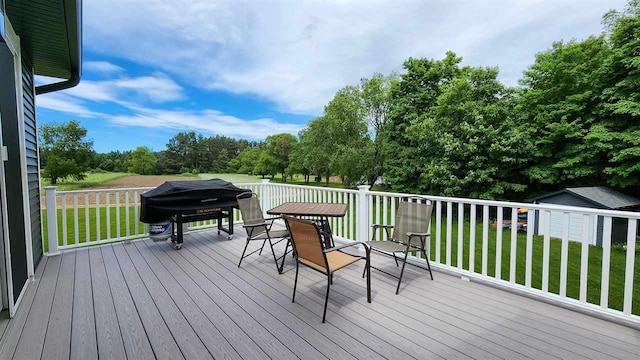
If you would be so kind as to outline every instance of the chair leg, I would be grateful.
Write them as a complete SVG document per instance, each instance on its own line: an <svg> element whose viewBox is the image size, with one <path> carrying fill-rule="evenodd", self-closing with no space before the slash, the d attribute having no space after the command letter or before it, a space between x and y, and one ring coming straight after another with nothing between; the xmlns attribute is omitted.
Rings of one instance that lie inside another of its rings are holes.
<svg viewBox="0 0 640 360"><path fill-rule="evenodd" d="M397 258L395 254L395 253L392 252L393 257L395 261L397 267L399 266Z"/></svg>
<svg viewBox="0 0 640 360"><path fill-rule="evenodd" d="M333 273L332 273L329 275L330 279L330 284L333 284Z"/></svg>
<svg viewBox="0 0 640 360"><path fill-rule="evenodd" d="M425 250L423 248L423 253L425 257L427 263L428 269L431 279L432 281L433 279L433 277L432 272L430 266L429 258Z"/></svg>
<svg viewBox="0 0 640 360"><path fill-rule="evenodd" d="M264 240L259 252L259 254L260 256L262 252L267 240L266 239Z"/></svg>
<svg viewBox="0 0 640 360"><path fill-rule="evenodd" d="M288 238L287 240L284 253L282 257L282 261L280 267L279 265L278 270L279 274L282 274L283 270L284 264L286 257L290 241ZM277 266L277 262L276 260L276 264Z"/></svg>
<svg viewBox="0 0 640 360"><path fill-rule="evenodd" d="M275 254L274 247L273 249L273 244L270 238L268 239L271 250L274 260L274 262L279 273L280 273L280 267L279 267L277 258Z"/></svg>
<svg viewBox="0 0 640 360"><path fill-rule="evenodd" d="M294 284L292 300L292 304L293 303L295 302L295 298L297 283L298 277L299 265L297 261L296 262L296 270Z"/></svg>
<svg viewBox="0 0 640 360"><path fill-rule="evenodd" d="M396 291L396 296L399 292L399 290L403 275L407 259L409 251L408 252L408 248L406 252L405 250L405 254L402 269L400 274L398 283Z"/></svg>
<svg viewBox="0 0 640 360"><path fill-rule="evenodd" d="M238 265L239 268L241 264L241 263L244 258L244 256L246 252L247 248L249 244L249 240L247 239L244 249L239 262Z"/></svg>
<svg viewBox="0 0 640 360"><path fill-rule="evenodd" d="M327 306L329 295L331 282L332 274L329 274L328 279L327 289L325 299L324 309L323 314L323 318L322 322L325 323L326 316Z"/></svg>
<svg viewBox="0 0 640 360"><path fill-rule="evenodd" d="M366 264L365 267L367 274L367 299L368 303L371 303L371 281L370 262L370 252L371 251L367 250Z"/></svg>

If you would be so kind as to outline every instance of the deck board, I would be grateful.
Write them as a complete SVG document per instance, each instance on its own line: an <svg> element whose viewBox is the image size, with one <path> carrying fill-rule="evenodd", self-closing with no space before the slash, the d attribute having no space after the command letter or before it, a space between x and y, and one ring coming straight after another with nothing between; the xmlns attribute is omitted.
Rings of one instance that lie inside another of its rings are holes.
<svg viewBox="0 0 640 360"><path fill-rule="evenodd" d="M72 316L71 359L85 359L87 360L98 359L98 354L94 312L94 306L92 290L89 258L88 249L77 250L76 259Z"/></svg>
<svg viewBox="0 0 640 360"><path fill-rule="evenodd" d="M126 353L128 357L136 359L154 359L155 357L143 325L125 281L112 248L109 246L103 246L101 250L105 266L108 269L107 274L108 280L112 295Z"/></svg>
<svg viewBox="0 0 640 360"><path fill-rule="evenodd" d="M193 328L195 332L209 352L215 358L239 359L240 357L234 349L215 326L199 308L197 304L192 300L190 296L185 296L185 291L161 262L152 255L143 242L137 242L126 247L131 249L134 245L141 255L149 255L144 257L148 265L156 275L186 319Z"/></svg>
<svg viewBox="0 0 640 360"><path fill-rule="evenodd" d="M190 296L205 315L220 331L228 342L233 344L236 351L245 359L256 358L264 358L268 356L265 353L241 327L202 289L200 284L196 283L185 271L185 270L161 251L157 255L161 260L167 269L180 284L188 296ZM152 243L149 247L154 247Z"/></svg>
<svg viewBox="0 0 640 360"><path fill-rule="evenodd" d="M34 277L34 282L29 285L21 301L20 307L14 318L10 322L2 339L2 344L0 344L0 359L8 359L13 358L17 345L18 346L21 335L32 305L43 274L46 268L46 264L48 263L48 258L43 258L35 272Z"/></svg>
<svg viewBox="0 0 640 360"><path fill-rule="evenodd" d="M14 357L20 359L28 359L37 358L41 356L44 344L44 340L50 315L61 261L61 257L56 257L47 263L47 268L42 277L42 281L38 287L35 297L21 335L20 340L15 352Z"/></svg>
<svg viewBox="0 0 640 360"><path fill-rule="evenodd" d="M96 333L98 345L98 355L100 359L121 359L126 357L126 354L112 295L110 290L104 262L100 248L94 247L89 250L92 284L92 288L94 299L94 315L96 323Z"/></svg>
<svg viewBox="0 0 640 360"><path fill-rule="evenodd" d="M301 267L295 304L291 299L295 270L293 258L287 258L284 275L276 272L270 252L249 256L238 269L237 261L244 246L244 231L238 227L233 241L213 231L187 233L183 250L175 251L168 242L155 243L148 239L127 244L117 244L63 252L61 256L43 259L16 315L10 322L0 349L0 359L126 358L135 359L225 358L230 359L510 359L635 359L640 357L640 331L438 272L431 281L424 271L408 267L399 296L395 294L396 280L377 271L372 272L372 303L366 303L366 282L361 276L364 263L350 266L336 273L330 294L326 324L321 322L326 284L325 276ZM394 261L374 255L374 265L395 269ZM285 244L280 244L276 251L282 251Z"/></svg>
<svg viewBox="0 0 640 360"><path fill-rule="evenodd" d="M117 258L120 268L148 337L156 358L161 359L184 359L181 349L174 338L171 331L165 322L154 300L146 288L143 281L136 270L123 245L114 245L112 248Z"/></svg>
<svg viewBox="0 0 640 360"><path fill-rule="evenodd" d="M61 255L62 256L52 308L56 310L51 312L48 326L46 332L44 346L42 353L44 357L51 359L69 359L70 353L71 330L72 318L73 294L75 275L75 262L76 252L68 252Z"/></svg>

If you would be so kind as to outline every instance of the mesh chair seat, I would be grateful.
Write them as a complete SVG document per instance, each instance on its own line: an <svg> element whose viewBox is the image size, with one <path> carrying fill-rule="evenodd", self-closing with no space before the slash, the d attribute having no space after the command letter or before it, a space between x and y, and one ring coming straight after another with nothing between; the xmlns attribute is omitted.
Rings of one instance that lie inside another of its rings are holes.
<svg viewBox="0 0 640 360"><path fill-rule="evenodd" d="M278 265L278 260L282 258L284 264L284 257L286 256L289 243L289 230L272 230L273 222L276 219L265 219L260 204L259 200L256 194L251 192L245 192L237 196L238 205L244 223L243 225L247 234L246 243L238 265L240 268L243 259L257 252L261 253L266 243L268 242L272 252L273 258L279 273L282 271L282 267ZM282 241L288 241L284 253L280 258L276 257L274 246ZM261 247L247 254L246 252L250 242L255 240L263 242ZM280 239L274 243L272 239Z"/></svg>
<svg viewBox="0 0 640 360"><path fill-rule="evenodd" d="M337 252L326 253L326 256L329 268L329 272L333 272L358 261L362 259L362 257L355 256L348 254L336 251ZM322 272L326 272L328 270L324 267L304 259L299 260L306 265L311 267Z"/></svg>
<svg viewBox="0 0 640 360"><path fill-rule="evenodd" d="M404 253L402 268L399 276L387 272L372 266L371 267L399 279L396 290L396 294L398 294L409 252L417 251L423 253L427 264L427 269L432 280L433 278L427 253L427 246L426 241L429 236L429 231L432 209L432 205L425 203L423 198L415 197L400 200L394 226L384 225L374 225L374 228L383 228L387 237L387 241L374 241L377 231L374 231L372 240L365 243L374 251L393 256L397 266L399 266L398 259L395 254L399 252ZM393 228L393 234L388 232Z"/></svg>
<svg viewBox="0 0 640 360"><path fill-rule="evenodd" d="M273 239L278 238L284 238L289 236L289 234L288 230L272 230L270 231L261 233L252 237L252 240L265 240L269 238Z"/></svg>
<svg viewBox="0 0 640 360"><path fill-rule="evenodd" d="M291 240L296 258L296 271L293 291L292 302L295 302L295 298L298 276L299 264L305 265L313 269L326 275L328 281L322 322L325 323L328 299L333 277L333 272L363 259L366 260L365 271L367 278L367 301L371 304L370 273L370 249L362 242L353 242L348 244L327 249L323 248L319 229L316 224L310 221L284 216L285 221L290 232ZM341 252L341 249L362 244L365 250L366 256L356 256Z"/></svg>

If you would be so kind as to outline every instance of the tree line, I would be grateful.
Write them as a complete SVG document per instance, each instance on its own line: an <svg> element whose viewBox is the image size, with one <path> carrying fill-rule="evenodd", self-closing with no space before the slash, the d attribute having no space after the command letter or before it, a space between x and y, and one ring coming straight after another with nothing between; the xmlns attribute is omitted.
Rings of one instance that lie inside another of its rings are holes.
<svg viewBox="0 0 640 360"><path fill-rule="evenodd" d="M91 167L112 171L128 171L140 173L233 172L282 177L283 182L297 173L303 175L306 181L329 181L329 176L338 176L345 186L381 182L396 191L492 199L519 199L538 193L574 186L606 185L637 195L640 190L640 13L640 0L631 0L623 11L610 11L603 16L604 33L586 39L554 42L549 49L537 54L534 63L525 70L517 88L500 83L498 68L462 66L462 58L449 51L443 59L410 58L404 62L402 74L377 74L339 90L325 107L322 115L310 121L297 137L290 134L275 134L255 143L218 136L207 138L192 132L180 133L170 140L166 150L154 153L144 147L125 153L94 154Z"/></svg>

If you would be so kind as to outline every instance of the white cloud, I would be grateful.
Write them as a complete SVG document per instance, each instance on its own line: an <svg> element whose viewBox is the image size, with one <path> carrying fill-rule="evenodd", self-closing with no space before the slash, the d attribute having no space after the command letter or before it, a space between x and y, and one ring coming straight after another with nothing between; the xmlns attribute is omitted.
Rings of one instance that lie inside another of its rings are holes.
<svg viewBox="0 0 640 360"><path fill-rule="evenodd" d="M273 119L265 118L251 120L243 119L228 115L216 110L190 111L162 110L143 108L134 108L135 114L131 115L105 115L105 119L112 124L130 127L135 126L156 129L160 128L181 131L187 129L207 134L217 134L235 138L237 137L261 140L270 135L284 132L296 135L303 127L298 125L277 123Z"/></svg>
<svg viewBox="0 0 640 360"><path fill-rule="evenodd" d="M97 73L103 73L109 75L115 73L124 73L125 69L109 62L103 61L84 61L83 64L83 69L91 71Z"/></svg>
<svg viewBox="0 0 640 360"><path fill-rule="evenodd" d="M102 115L91 110L82 104L82 101L68 95L62 92L53 92L37 96L36 105L40 108L44 108L86 118L92 118Z"/></svg>
<svg viewBox="0 0 640 360"><path fill-rule="evenodd" d="M157 74L153 76L146 76L131 78L122 78L100 81L82 80L79 85L66 91L69 94L79 98L96 102L113 102L122 105L128 105L134 99L141 101L151 101L156 103L160 103L184 99L183 88L165 75L161 74Z"/></svg>
<svg viewBox="0 0 640 360"><path fill-rule="evenodd" d="M466 65L499 66L503 80L514 86L524 69L533 62L535 53L549 48L554 40L580 38L600 33L600 16L611 7L622 8L627 0L534 0L448 1L442 0L420 1L233 1L193 0L186 2L154 0L125 1L95 0L85 4L85 46L92 51L126 59L161 70L201 88L253 94L275 102L281 111L297 113L318 114L339 88L354 83L377 72L387 73L401 69L402 62L409 57L442 58L448 49L464 57Z"/></svg>

